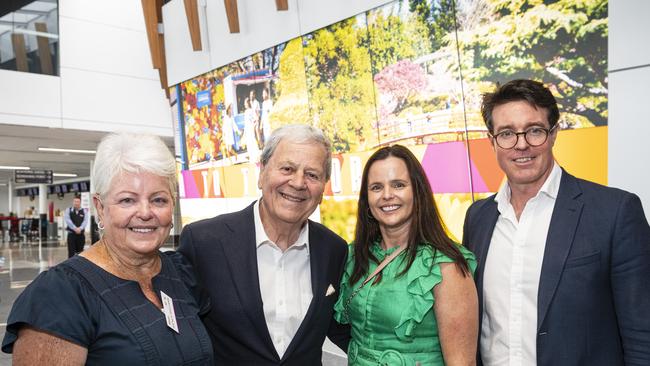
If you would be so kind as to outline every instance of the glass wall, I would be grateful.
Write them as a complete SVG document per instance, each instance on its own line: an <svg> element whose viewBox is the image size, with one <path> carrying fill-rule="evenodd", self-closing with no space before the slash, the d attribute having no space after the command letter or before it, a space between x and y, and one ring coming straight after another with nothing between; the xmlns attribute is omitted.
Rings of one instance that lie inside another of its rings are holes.
<svg viewBox="0 0 650 366"><path fill-rule="evenodd" d="M58 27L58 0L1 0L0 5L0 69L19 71L51 75L59 75L58 54Z"/></svg>

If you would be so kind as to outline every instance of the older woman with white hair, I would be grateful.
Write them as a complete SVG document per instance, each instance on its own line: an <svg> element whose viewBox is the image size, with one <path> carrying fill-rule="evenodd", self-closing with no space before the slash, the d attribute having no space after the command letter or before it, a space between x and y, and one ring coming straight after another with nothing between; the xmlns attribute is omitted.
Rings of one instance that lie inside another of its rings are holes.
<svg viewBox="0 0 650 366"><path fill-rule="evenodd" d="M192 272L179 254L160 253L159 249L169 235L176 193L175 162L167 147L159 138L147 135L113 134L103 139L99 145L92 174L94 183L93 202L98 214L98 225L102 233L101 239L88 250L40 274L25 290L15 302L8 320L2 351L13 353L13 365L65 364L70 365L200 365L213 363L212 350L209 337L199 318L209 307L209 299L201 297Z"/></svg>

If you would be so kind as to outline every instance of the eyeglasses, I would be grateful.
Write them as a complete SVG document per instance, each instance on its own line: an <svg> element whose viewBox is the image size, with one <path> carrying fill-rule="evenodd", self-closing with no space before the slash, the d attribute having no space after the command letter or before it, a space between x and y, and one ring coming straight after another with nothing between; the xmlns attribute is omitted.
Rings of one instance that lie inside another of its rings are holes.
<svg viewBox="0 0 650 366"><path fill-rule="evenodd" d="M523 135L526 143L532 147L536 147L544 144L547 140L549 135L558 125L556 124L555 126L549 129L541 127L532 127L522 132L515 132L511 130L504 130L494 135L489 134L495 139L498 146L503 149L512 149L517 145L520 135Z"/></svg>

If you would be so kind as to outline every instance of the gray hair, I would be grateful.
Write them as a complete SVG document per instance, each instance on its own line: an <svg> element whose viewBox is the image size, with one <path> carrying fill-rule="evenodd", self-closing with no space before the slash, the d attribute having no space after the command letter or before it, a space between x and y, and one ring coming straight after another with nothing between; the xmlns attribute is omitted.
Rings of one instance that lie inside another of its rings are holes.
<svg viewBox="0 0 650 366"><path fill-rule="evenodd" d="M159 137L153 135L124 133L113 133L104 137L98 146L92 173L92 179L94 187L94 193L103 198L109 192L114 179L125 173L150 173L167 179L170 192L174 201L177 195L176 166L175 161L169 149Z"/></svg>
<svg viewBox="0 0 650 366"><path fill-rule="evenodd" d="M312 142L322 145L326 153L326 157L323 165L326 181L329 180L331 173L331 142L320 129L306 124L290 124L279 127L272 132L270 137L266 142L260 156L260 161L262 166L266 166L280 142L285 139L294 143L307 143Z"/></svg>

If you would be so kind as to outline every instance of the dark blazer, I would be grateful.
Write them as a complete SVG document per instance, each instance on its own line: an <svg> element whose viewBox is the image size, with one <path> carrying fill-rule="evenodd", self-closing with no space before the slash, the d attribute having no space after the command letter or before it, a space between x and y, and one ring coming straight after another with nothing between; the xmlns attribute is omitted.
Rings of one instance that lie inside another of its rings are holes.
<svg viewBox="0 0 650 366"><path fill-rule="evenodd" d="M601 365L605 366L626 365L650 365L650 230L639 197L626 191L606 187L577 178L563 171L558 194L549 227L539 283L537 313L537 365ZM485 262L494 229L499 214L494 196L475 202L469 209L465 219L463 243L477 255L478 265L475 278L478 290L480 315L483 309L483 275Z"/></svg>
<svg viewBox="0 0 650 366"><path fill-rule="evenodd" d="M343 350L347 350L350 335L349 327L339 325L333 318L333 306L338 298L340 281L347 254L347 246L344 240L322 225L309 221L309 238L311 275L313 298L303 321L283 357L279 357L272 342L265 320L259 283L256 251L253 203L244 210L193 223L185 227L181 235L180 251L192 264L197 274L200 284L204 286L211 300L211 310L204 319L204 323L211 337L216 365L321 365L322 347L326 335ZM337 290L333 295L326 296L329 284Z"/></svg>

